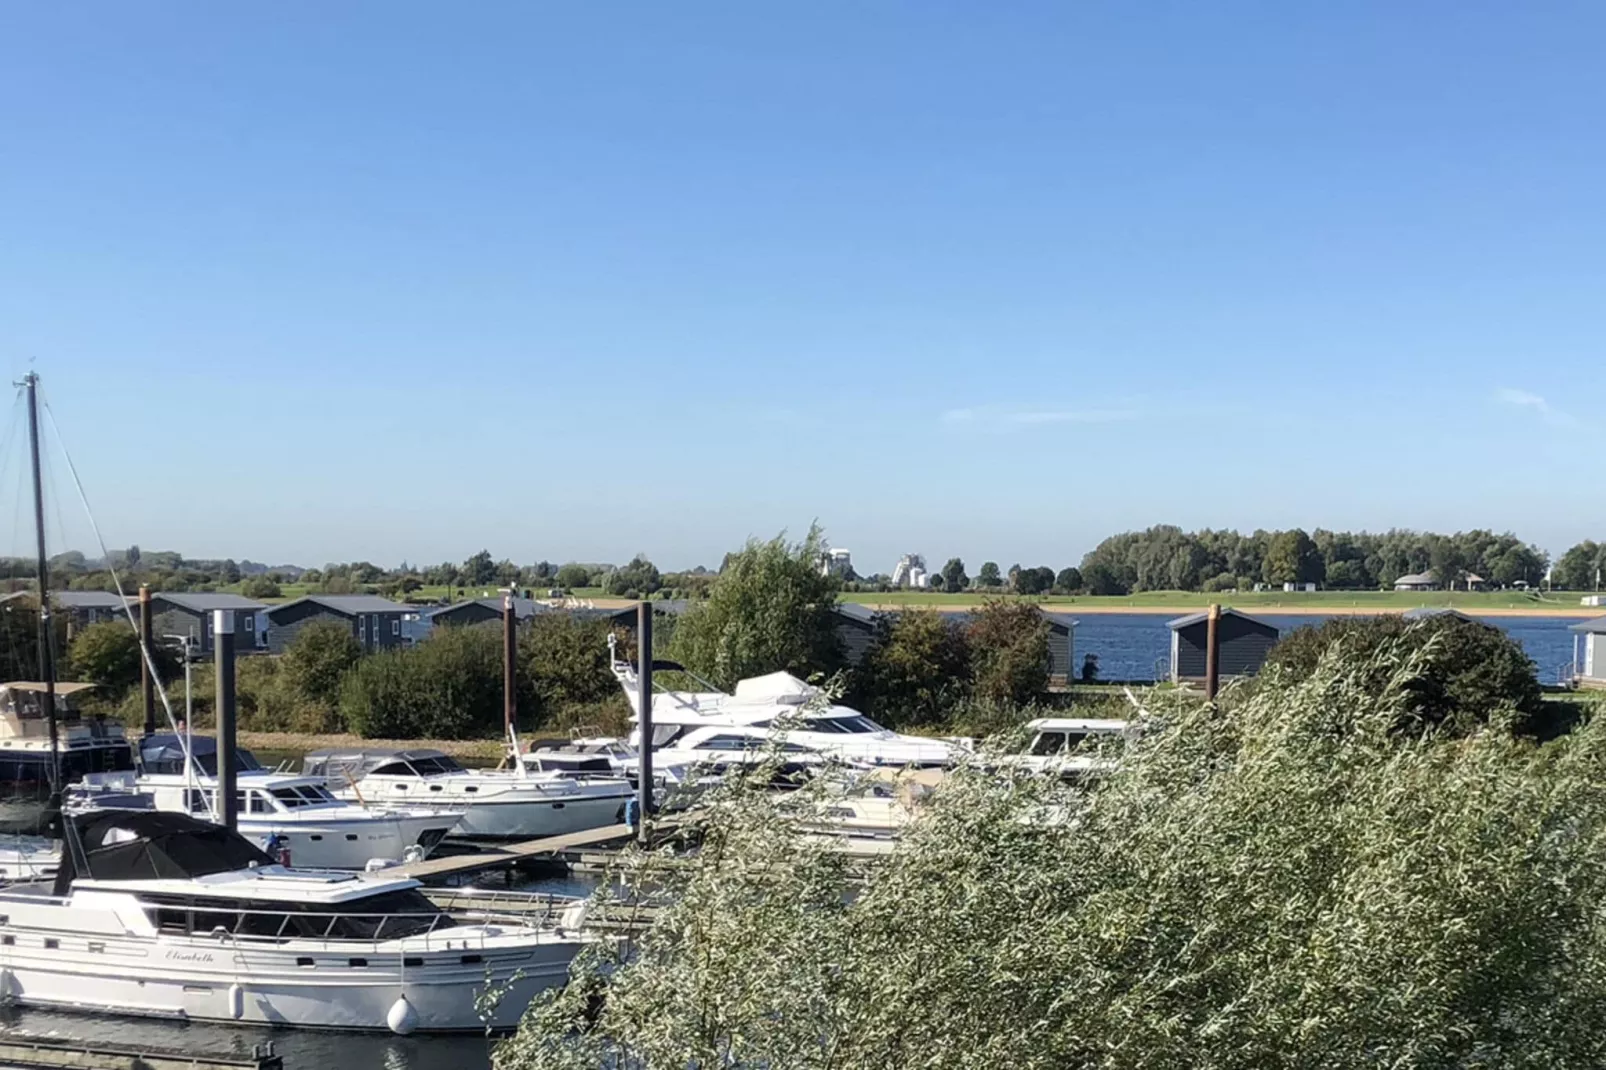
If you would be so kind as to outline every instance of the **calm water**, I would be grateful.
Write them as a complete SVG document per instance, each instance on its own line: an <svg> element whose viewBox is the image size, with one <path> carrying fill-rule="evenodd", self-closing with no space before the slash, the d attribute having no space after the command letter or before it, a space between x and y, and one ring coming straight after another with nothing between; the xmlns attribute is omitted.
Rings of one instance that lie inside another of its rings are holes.
<svg viewBox="0 0 1606 1070"><path fill-rule="evenodd" d="M1170 632L1165 614L1087 614L1080 617L1075 633L1075 664L1078 669L1085 653L1098 654L1102 679L1143 681L1161 678L1169 672ZM1504 630L1519 642L1537 665L1540 680L1547 684L1556 683L1562 666L1571 664L1573 653L1573 634L1568 630L1579 618L1509 617L1477 618ZM1255 617L1276 625L1285 635L1301 627L1320 624L1329 618L1322 616L1254 613Z"/></svg>

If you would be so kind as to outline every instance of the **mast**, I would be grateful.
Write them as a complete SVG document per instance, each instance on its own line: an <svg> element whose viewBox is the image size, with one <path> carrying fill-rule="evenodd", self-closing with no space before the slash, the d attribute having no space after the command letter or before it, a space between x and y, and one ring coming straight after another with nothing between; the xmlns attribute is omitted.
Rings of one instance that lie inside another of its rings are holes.
<svg viewBox="0 0 1606 1070"><path fill-rule="evenodd" d="M39 653L41 677L44 684L44 708L49 732L51 796L47 812L52 815L51 820L61 811L61 779L57 714L55 668L52 647L53 635L48 584L48 570L39 432L37 388L38 376L30 371L21 384L26 388L37 551L39 610Z"/></svg>

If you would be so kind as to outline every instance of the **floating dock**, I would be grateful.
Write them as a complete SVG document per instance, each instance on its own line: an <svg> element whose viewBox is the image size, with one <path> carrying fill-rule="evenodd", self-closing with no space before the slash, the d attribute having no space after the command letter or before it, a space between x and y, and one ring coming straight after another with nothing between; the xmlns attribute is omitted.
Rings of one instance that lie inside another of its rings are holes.
<svg viewBox="0 0 1606 1070"><path fill-rule="evenodd" d="M22 1070L168 1070L283 1070L283 1058L276 1054L271 1043L259 1046L251 1055L210 1055L164 1049L115 1047L84 1044L66 1039L0 1033L0 1066Z"/></svg>

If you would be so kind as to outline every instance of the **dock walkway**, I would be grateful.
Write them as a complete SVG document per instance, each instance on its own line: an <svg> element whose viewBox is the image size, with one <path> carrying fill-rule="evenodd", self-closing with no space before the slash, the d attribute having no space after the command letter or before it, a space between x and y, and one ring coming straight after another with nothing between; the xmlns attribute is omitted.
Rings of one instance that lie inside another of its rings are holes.
<svg viewBox="0 0 1606 1070"><path fill-rule="evenodd" d="M594 829L526 841L469 854L446 856L385 868L385 875L399 875L423 881L460 875L495 868L523 860L629 838L634 832L633 827L625 823Z"/></svg>

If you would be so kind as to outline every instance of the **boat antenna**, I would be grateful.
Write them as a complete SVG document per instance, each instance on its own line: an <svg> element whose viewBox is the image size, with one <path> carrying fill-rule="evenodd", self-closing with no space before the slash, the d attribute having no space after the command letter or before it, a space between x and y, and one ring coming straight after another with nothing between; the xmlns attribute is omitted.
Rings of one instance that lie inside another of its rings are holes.
<svg viewBox="0 0 1606 1070"><path fill-rule="evenodd" d="M48 728L50 755L49 767L50 795L46 813L47 821L54 823L60 820L62 799L58 720L56 710L56 685L47 557L38 410L38 375L30 371L19 384L26 392L37 554L39 613L39 656L41 677L44 685L43 702Z"/></svg>

